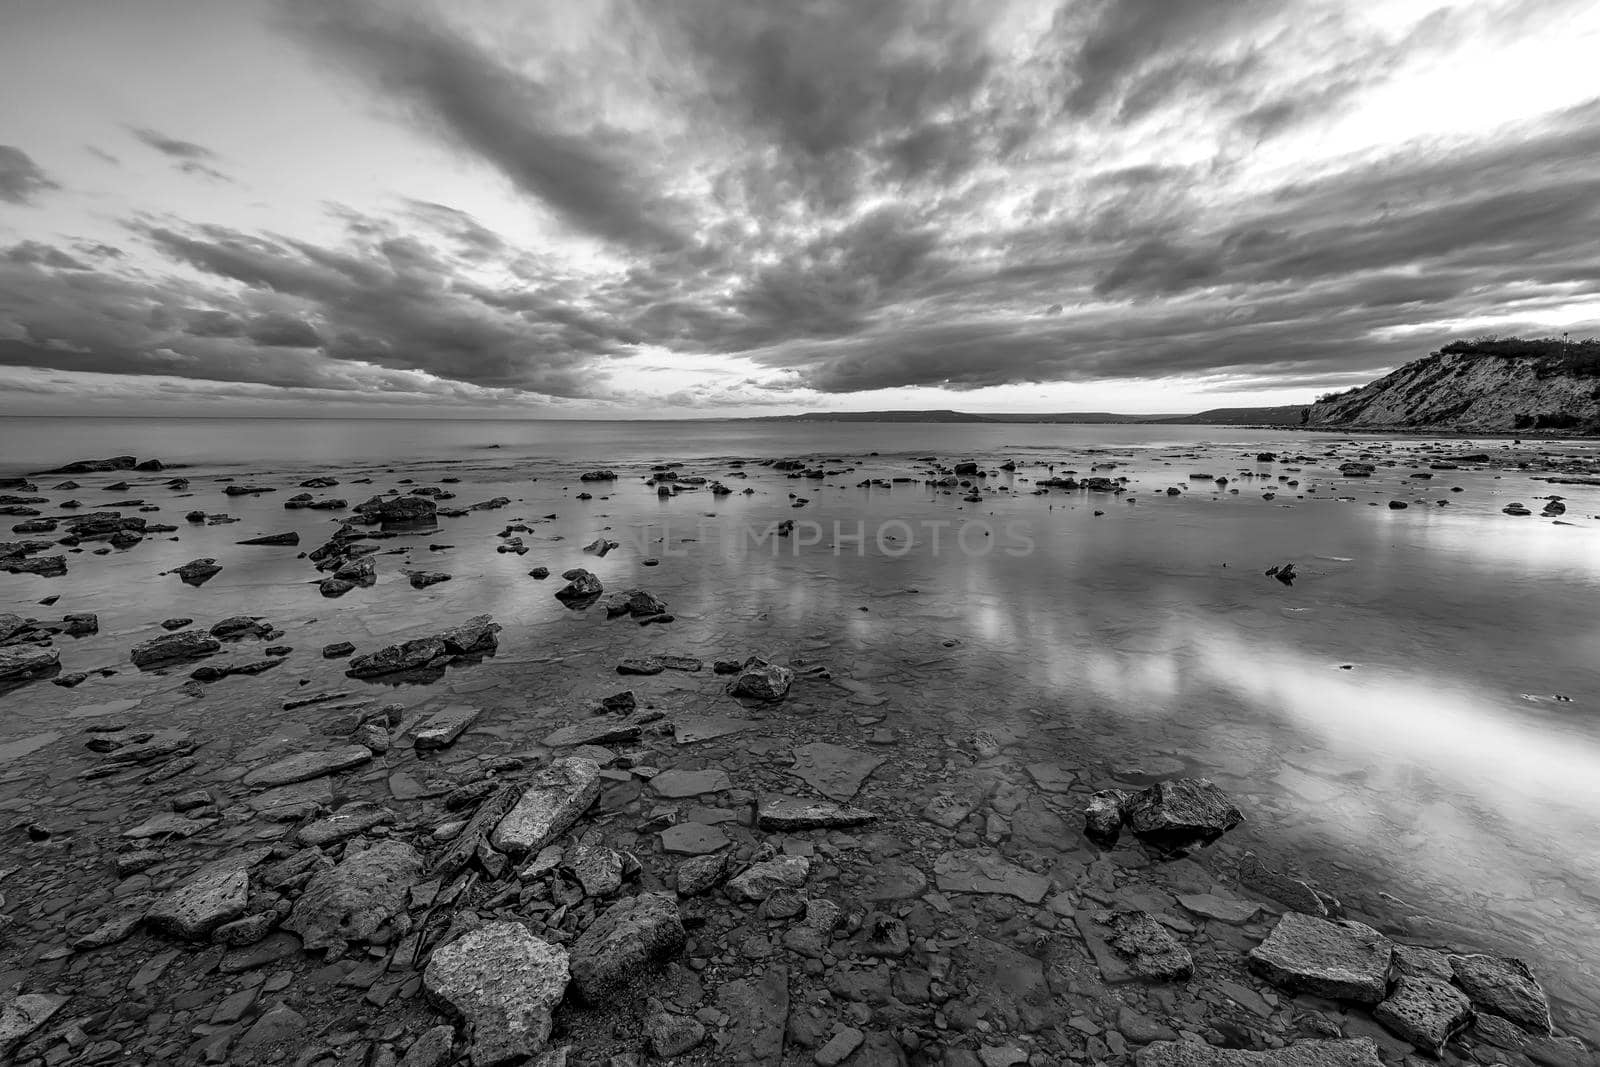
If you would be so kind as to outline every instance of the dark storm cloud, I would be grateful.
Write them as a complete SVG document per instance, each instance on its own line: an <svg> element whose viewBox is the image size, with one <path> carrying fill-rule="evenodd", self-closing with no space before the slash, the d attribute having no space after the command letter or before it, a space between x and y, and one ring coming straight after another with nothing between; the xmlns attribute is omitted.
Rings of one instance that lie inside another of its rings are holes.
<svg viewBox="0 0 1600 1067"><path fill-rule="evenodd" d="M247 325L246 334L250 341L262 347L303 348L319 348L322 344L322 339L316 328L309 323L292 315L280 312L265 314L254 319Z"/></svg>
<svg viewBox="0 0 1600 1067"><path fill-rule="evenodd" d="M88 265L57 248L37 241L30 240L21 242L3 251L0 255L9 262L20 264L33 264L67 270L90 270Z"/></svg>
<svg viewBox="0 0 1600 1067"><path fill-rule="evenodd" d="M38 193L59 188L58 184L49 178L27 153L15 146L0 144L0 200L16 204L29 203Z"/></svg>
<svg viewBox="0 0 1600 1067"><path fill-rule="evenodd" d="M327 5L311 0L296 0L286 6L301 36L345 68L369 79L396 102L408 107L411 118L492 164L522 191L540 200L567 223L584 232L637 248L673 248L683 243L675 204L655 190L623 135L597 122L571 127L560 118L560 88L516 71L505 59L436 21L383 11L368 3Z"/></svg>

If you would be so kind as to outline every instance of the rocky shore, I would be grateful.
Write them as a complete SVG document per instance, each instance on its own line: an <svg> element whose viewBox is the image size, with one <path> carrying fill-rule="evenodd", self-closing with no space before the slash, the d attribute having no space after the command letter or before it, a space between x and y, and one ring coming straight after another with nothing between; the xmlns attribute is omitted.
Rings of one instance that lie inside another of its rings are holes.
<svg viewBox="0 0 1600 1067"><path fill-rule="evenodd" d="M0 864L0 1055L19 1065L216 1063L428 1067L513 1064L1059 1065L1365 1067L1431 1062L1574 1067L1596 1059L1543 990L1533 949L1425 936L1358 902L1343 900L1312 871L1230 844L1243 828L1272 822L1203 774L1157 754L1043 756L1026 728L902 730L867 688L843 691L803 647L673 648L674 605L649 587L614 588L587 566L625 547L607 536L557 552L532 518L513 518L483 551L517 558L537 542L551 566L534 568L521 595L559 601L567 618L664 637L646 649L620 645L607 668L552 700L471 685L511 650L497 615L420 613L389 640L317 644L234 601L142 631L117 664L77 662L72 644L100 633L105 613L0 614L0 702L127 675L178 685L169 713L139 706L60 725L51 775L8 772L0 801L10 823ZM444 564L397 568L382 558L399 545L446 554L451 520L512 505L504 496L458 507L454 480L319 501L314 495L359 479L328 474L280 485L264 477L209 488L232 498L282 494L286 513L334 511L332 528L303 552L297 531L265 531L159 578L197 589L259 553L288 552L312 606L352 600L392 573L423 597L461 584ZM1178 477L1155 494L1353 492L1377 473L1420 483L1506 458L1428 447L1396 458L1355 444L1328 456L1264 454ZM134 551L145 537L179 532L128 513L160 509L139 500L83 515L55 497L81 490L25 482L4 499L32 539L0 546L10 582L42 582L88 554ZM927 490L980 501L1018 493L1091 502L1144 496L1112 463L1091 470L953 461L928 460L919 480ZM725 484L666 463L642 472L597 467L571 479L586 494L729 495ZM852 460L813 458L721 463L719 478L772 492L854 475ZM1600 476L1589 460L1522 455L1510 461L1554 485ZM53 476L161 472L161 462L120 457L71 463ZM173 503L193 486L167 479L120 490ZM231 516L199 509L189 523L225 526ZM553 632L538 651L556 659L570 651Z"/></svg>

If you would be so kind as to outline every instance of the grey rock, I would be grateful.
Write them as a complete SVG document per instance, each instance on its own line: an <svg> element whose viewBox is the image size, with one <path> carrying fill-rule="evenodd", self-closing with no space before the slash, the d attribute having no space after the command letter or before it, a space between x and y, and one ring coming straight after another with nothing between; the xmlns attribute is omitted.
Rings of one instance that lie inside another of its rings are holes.
<svg viewBox="0 0 1600 1067"><path fill-rule="evenodd" d="M760 976L723 983L716 991L716 1006L729 1017L729 1028L719 1046L719 1062L740 1067L777 1064L783 1061L785 1027L789 1012L788 976L784 967L771 967Z"/></svg>
<svg viewBox="0 0 1600 1067"><path fill-rule="evenodd" d="M781 701L787 694L795 677L793 670L772 664L753 656L744 663L739 674L730 685L728 691L733 696L769 702Z"/></svg>
<svg viewBox="0 0 1600 1067"><path fill-rule="evenodd" d="M718 826L691 822L677 823L661 831L659 835L664 851L670 854L699 856L715 852L730 845L730 840Z"/></svg>
<svg viewBox="0 0 1600 1067"><path fill-rule="evenodd" d="M1419 1049L1437 1057L1449 1038L1467 1023L1472 1015L1472 1004L1464 994L1449 984L1424 978L1401 976L1391 994L1373 1010L1373 1017L1395 1035L1409 1042Z"/></svg>
<svg viewBox="0 0 1600 1067"><path fill-rule="evenodd" d="M196 586L203 584L223 569L213 558L201 558L189 562L177 568L171 572L177 574L184 583Z"/></svg>
<svg viewBox="0 0 1600 1067"><path fill-rule="evenodd" d="M1039 904L1049 889L1049 879L1026 870L993 853L973 849L945 852L937 858L934 865L936 883L941 891L986 894L1009 895L1030 904Z"/></svg>
<svg viewBox="0 0 1600 1067"><path fill-rule="evenodd" d="M755 864L727 882L725 889L729 897L738 902L757 903L764 900L774 891L781 888L797 889L803 886L810 872L810 861L807 857L783 855Z"/></svg>
<svg viewBox="0 0 1600 1067"><path fill-rule="evenodd" d="M1111 913L1078 913L1073 917L1106 981L1113 983L1132 981L1186 981L1194 972L1193 958L1151 914L1142 911L1128 910Z"/></svg>
<svg viewBox="0 0 1600 1067"><path fill-rule="evenodd" d="M425 1031L409 1048L400 1063L400 1067L447 1067L454 1055L454 1027L447 1025L440 1025Z"/></svg>
<svg viewBox="0 0 1600 1067"><path fill-rule="evenodd" d="M724 877L727 869L727 857L722 855L705 855L683 860L676 866L676 891L681 896L696 896L712 890Z"/></svg>
<svg viewBox="0 0 1600 1067"><path fill-rule="evenodd" d="M836 801L845 802L853 798L867 777L884 762L883 758L838 745L819 742L798 747L793 750L794 764L789 773L802 779L823 795Z"/></svg>
<svg viewBox="0 0 1600 1067"><path fill-rule="evenodd" d="M221 642L203 631L186 630L162 635L135 645L130 654L130 658L134 665L142 669L148 669L212 655L221 649Z"/></svg>
<svg viewBox="0 0 1600 1067"><path fill-rule="evenodd" d="M1478 1010L1504 1017L1533 1033L1549 1035L1552 1031L1552 1022L1545 993L1525 963L1517 959L1478 955L1454 955L1449 958L1456 979Z"/></svg>
<svg viewBox="0 0 1600 1067"><path fill-rule="evenodd" d="M685 1054L701 1044L706 1036L706 1027L693 1017L675 1015L662 1011L654 1014L646 1021L645 1028L652 1052L661 1058L671 1058Z"/></svg>
<svg viewBox="0 0 1600 1067"><path fill-rule="evenodd" d="M246 774L242 780L246 786L267 788L301 782L330 775L370 762L373 757L372 751L363 746L351 745L330 751L299 753L255 769Z"/></svg>
<svg viewBox="0 0 1600 1067"><path fill-rule="evenodd" d="M586 929L573 945L573 986L584 1000L592 1004L602 1004L642 971L658 966L682 949L686 936L675 899L666 893L647 893L616 903Z"/></svg>
<svg viewBox="0 0 1600 1067"><path fill-rule="evenodd" d="M159 931L191 940L205 939L218 927L243 915L248 904L249 866L247 856L239 859L226 859L203 867L161 897L146 914L146 922Z"/></svg>
<svg viewBox="0 0 1600 1067"><path fill-rule="evenodd" d="M465 705L451 705L432 714L417 727L414 736L414 747L420 750L431 750L444 748L454 743L478 718L481 709Z"/></svg>
<svg viewBox="0 0 1600 1067"><path fill-rule="evenodd" d="M56 668L59 664L59 653L57 649L32 646L9 646L0 648L0 682L9 682L43 674Z"/></svg>
<svg viewBox="0 0 1600 1067"><path fill-rule="evenodd" d="M538 851L564 834L593 803L599 794L599 766L593 761L572 757L555 760L528 784L513 808L504 816L491 834L490 841L499 851L517 854Z"/></svg>
<svg viewBox="0 0 1600 1067"><path fill-rule="evenodd" d="M666 603L647 591L640 589L632 589L616 593L606 599L604 608L608 617L614 617L625 615L640 618L663 614L667 611Z"/></svg>
<svg viewBox="0 0 1600 1067"><path fill-rule="evenodd" d="M597 899L613 896L620 890L623 878L624 862L622 855L614 850L604 846L582 845L571 851L566 858L565 865L579 882L586 896Z"/></svg>
<svg viewBox="0 0 1600 1067"><path fill-rule="evenodd" d="M569 956L563 948L537 938L516 922L498 922L476 929L434 951L422 980L430 997L466 1022L473 1066L485 1067L524 1062L544 1049L552 1027L551 1013L562 999L569 983Z"/></svg>
<svg viewBox="0 0 1600 1067"><path fill-rule="evenodd" d="M50 994L29 993L16 996L9 1000L0 1014L0 1055L8 1056L30 1035L39 1029L69 1001L67 996Z"/></svg>
<svg viewBox="0 0 1600 1067"><path fill-rule="evenodd" d="M1184 778L1155 783L1129 798L1123 806L1123 817L1128 828L1142 839L1158 848L1178 852L1208 844L1242 821L1243 814L1224 792L1208 780Z"/></svg>
<svg viewBox="0 0 1600 1067"><path fill-rule="evenodd" d="M932 798L924 808L922 814L925 819L947 830L954 830L971 814L973 807L970 803L952 794L942 793Z"/></svg>
<svg viewBox="0 0 1600 1067"><path fill-rule="evenodd" d="M1136 1067L1383 1067L1375 1044L1368 1038L1302 1041L1286 1047L1262 1052L1218 1048L1189 1041L1162 1041L1145 1046L1136 1053Z"/></svg>
<svg viewBox="0 0 1600 1067"><path fill-rule="evenodd" d="M763 830L784 832L812 829L858 826L876 820L878 816L873 812L826 801L813 801L779 795L765 797L758 803L757 824Z"/></svg>
<svg viewBox="0 0 1600 1067"><path fill-rule="evenodd" d="M1095 793L1091 796L1085 811L1085 834L1095 842L1109 845L1115 842L1120 835L1124 820L1122 809L1127 800L1127 795L1120 790L1104 790Z"/></svg>
<svg viewBox="0 0 1600 1067"><path fill-rule="evenodd" d="M1261 912L1261 907L1257 903L1209 894L1180 894L1178 898L1179 903L1188 911L1204 917L1235 925L1244 924Z"/></svg>
<svg viewBox="0 0 1600 1067"><path fill-rule="evenodd" d="M1371 1005L1385 998L1393 945L1381 934L1364 924L1347 920L1329 921L1288 911L1280 920L1266 940L1248 953L1251 967L1271 982L1291 990Z"/></svg>
<svg viewBox="0 0 1600 1067"><path fill-rule="evenodd" d="M308 824L297 831L295 837L298 843L307 847L324 847L360 835L377 826L394 823L397 819L395 812L368 802L361 801L344 805L328 817Z"/></svg>
<svg viewBox="0 0 1600 1067"><path fill-rule="evenodd" d="M380 677L385 675L420 669L448 655L444 643L436 637L424 637L385 647L351 659L347 671L351 677L362 678Z"/></svg>
<svg viewBox="0 0 1600 1067"><path fill-rule="evenodd" d="M351 941L366 941L404 906L408 889L421 878L422 858L412 846L396 841L381 841L362 851L348 851L337 865L314 874L283 927L300 935L307 949L338 946Z"/></svg>
<svg viewBox="0 0 1600 1067"><path fill-rule="evenodd" d="M726 772L717 767L697 770L674 769L663 771L650 780L650 788L660 796L672 799L679 799L732 789L732 781Z"/></svg>
<svg viewBox="0 0 1600 1067"><path fill-rule="evenodd" d="M569 606L584 606L596 599L604 592L604 586L597 577L585 569L580 568L573 572L566 572L570 577L569 582L555 593L556 598Z"/></svg>

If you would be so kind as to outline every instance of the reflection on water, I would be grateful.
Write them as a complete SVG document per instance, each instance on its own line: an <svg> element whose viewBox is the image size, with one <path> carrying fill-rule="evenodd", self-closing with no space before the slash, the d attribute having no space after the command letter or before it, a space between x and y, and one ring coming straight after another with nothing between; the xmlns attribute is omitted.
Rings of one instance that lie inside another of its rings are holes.
<svg viewBox="0 0 1600 1067"><path fill-rule="evenodd" d="M1563 485L1572 527L1500 515L1506 499L1534 500L1553 488L1514 471L1450 471L1421 486L1401 467L1364 482L1340 481L1336 461L1308 460L1286 488L1282 465L1254 463L1258 448L1324 451L1331 438L1238 431L1124 427L828 427L828 447L855 470L821 480L794 480L753 464L736 480L729 465L694 456L766 458L814 451L814 429L701 425L669 454L641 428L535 442L476 424L450 427L434 462L336 490L354 501L412 475L422 485L448 472L460 505L504 494L513 506L446 521L438 533L380 543L379 584L331 602L315 595L312 567L293 550L237 547L242 538L295 528L309 549L334 527L327 514L282 511L282 497L228 498L196 467L193 497L177 498L154 478L131 479L169 522L196 505L240 517L103 557L69 555L70 574L56 581L0 576L1 611L99 611L102 633L62 645L64 670L121 669L70 691L39 684L1 699L0 752L10 769L54 752L42 731L61 716L158 715L181 703L180 676L145 676L126 668L127 649L171 615L209 621L243 612L269 617L298 652L263 679L232 679L211 690L209 718L249 743L300 725L277 701L297 684L353 686L314 651L335 639L374 645L484 611L506 625L499 655L428 690L397 694L412 705L443 690L526 707L529 739L546 723L536 712L613 689L618 658L661 650L724 658L755 652L827 665L838 684L816 683L795 713L854 715L869 706L901 730L1010 732L1098 787L1133 769L1175 766L1212 777L1241 800L1249 820L1222 845L1285 857L1334 887L1362 914L1442 930L1536 958L1552 992L1595 1032L1600 886L1600 738L1592 664L1600 661L1600 625L1591 606L1600 587L1599 489ZM650 628L565 610L527 570L588 566L612 589L643 585L667 600L678 621ZM1018 460L977 504L923 485L918 454ZM632 462L687 458L686 472L726 478L736 494L659 499ZM1094 462L1116 462L1129 494L1030 493L1049 463L1086 473ZM198 590L158 573L200 555L221 559L224 572ZM664 676L640 684L662 699L703 699L706 679ZM577 472L605 461L623 478L579 502ZM449 571L455 579L419 593L403 580L403 565ZM263 479L287 489L310 467L282 455ZM527 556L494 552L501 529L524 520ZM818 537L776 538L766 532L784 518L817 525ZM369 434L350 454L417 454ZM114 476L94 475L77 494L92 508ZM602 533L624 546L602 559L579 550ZM1286 587L1262 571L1292 559L1301 577ZM1232 475L1237 492L1188 478L1194 472ZM893 489L856 487L864 478L918 477ZM32 606L48 592L62 595L53 609ZM544 448L539 464L509 453ZM478 449L499 432L507 448Z"/></svg>

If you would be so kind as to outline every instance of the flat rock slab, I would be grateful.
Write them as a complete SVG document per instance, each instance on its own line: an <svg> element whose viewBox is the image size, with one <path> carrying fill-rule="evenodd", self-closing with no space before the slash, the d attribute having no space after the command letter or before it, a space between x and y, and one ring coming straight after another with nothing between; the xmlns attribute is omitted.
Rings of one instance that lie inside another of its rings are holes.
<svg viewBox="0 0 1600 1067"><path fill-rule="evenodd" d="M663 797L677 799L724 791L732 788L732 783L727 773L718 767L699 770L687 770L675 769L663 771L650 779L650 788Z"/></svg>
<svg viewBox="0 0 1600 1067"><path fill-rule="evenodd" d="M373 751L363 746L351 745L329 751L300 753L253 770L244 776L243 783L248 786L267 788L291 784L322 777L365 764L373 758Z"/></svg>
<svg viewBox="0 0 1600 1067"><path fill-rule="evenodd" d="M30 993L13 997L0 1012L0 1055L7 1056L30 1035L39 1029L68 1002L68 996L48 994Z"/></svg>
<svg viewBox="0 0 1600 1067"><path fill-rule="evenodd" d="M751 729L759 725L752 720L726 716L680 716L673 720L674 743L682 745L697 743L718 738Z"/></svg>
<svg viewBox="0 0 1600 1067"><path fill-rule="evenodd" d="M221 642L204 631L190 630L161 635L134 646L129 656L134 665L142 669L150 669L211 655L219 651L222 647Z"/></svg>
<svg viewBox="0 0 1600 1067"><path fill-rule="evenodd" d="M1330 921L1287 911L1266 940L1248 953L1251 967L1274 984L1295 991L1371 1005L1383 1000L1387 991L1387 978L1393 953L1393 943L1371 927L1349 920Z"/></svg>
<svg viewBox="0 0 1600 1067"><path fill-rule="evenodd" d="M173 812L162 812L149 818L142 823L123 832L122 837L130 839L146 839L159 837L186 838L195 835L217 823L217 819L191 819L185 815Z"/></svg>
<svg viewBox="0 0 1600 1067"><path fill-rule="evenodd" d="M507 783L480 804L463 829L456 835L447 851L435 863L431 873L442 878L452 877L466 866L476 853L479 845L514 807L522 795L522 786Z"/></svg>
<svg viewBox="0 0 1600 1067"><path fill-rule="evenodd" d="M724 832L717 826L685 821L660 832L660 838L664 851L671 854L698 856L716 852L732 843Z"/></svg>
<svg viewBox="0 0 1600 1067"><path fill-rule="evenodd" d="M365 941L404 907L409 888L421 879L422 861L420 854L409 845L396 841L382 841L361 852L348 852L336 866L313 875L283 927L300 935L307 949L337 946L353 941Z"/></svg>
<svg viewBox="0 0 1600 1067"><path fill-rule="evenodd" d="M562 999L569 983L569 956L563 948L537 938L518 922L501 922L483 926L434 951L422 978L429 996L466 1022L474 1067L523 1062L543 1050L552 1029L551 1013Z"/></svg>
<svg viewBox="0 0 1600 1067"><path fill-rule="evenodd" d="M876 820L878 816L873 812L826 801L818 801L777 795L763 798L758 804L757 824L761 829L771 831L794 831L811 829L858 826Z"/></svg>
<svg viewBox="0 0 1600 1067"><path fill-rule="evenodd" d="M578 994L589 1004L604 1004L641 972L662 965L684 947L686 936L675 897L666 893L645 893L614 904L582 933L573 946L572 979Z"/></svg>
<svg viewBox="0 0 1600 1067"><path fill-rule="evenodd" d="M253 810L270 821L283 822L296 821L318 811L332 807L333 793L331 782L326 778L319 778L272 788L248 797L246 803Z"/></svg>
<svg viewBox="0 0 1600 1067"><path fill-rule="evenodd" d="M947 852L939 856L933 865L937 886L941 891L1013 896L1030 904L1040 904L1049 889L1049 879L1018 866L993 853L972 849Z"/></svg>
<svg viewBox="0 0 1600 1067"><path fill-rule="evenodd" d="M1177 896L1178 901L1186 910L1203 917L1235 925L1246 923L1262 911L1261 905L1251 902L1209 894L1185 894Z"/></svg>
<svg viewBox="0 0 1600 1067"><path fill-rule="evenodd" d="M1356 1039L1302 1041L1284 1048L1260 1052L1217 1048L1188 1041L1158 1041L1144 1047L1136 1054L1136 1067L1383 1067L1374 1042L1366 1037Z"/></svg>
<svg viewBox="0 0 1600 1067"><path fill-rule="evenodd" d="M1120 911L1113 913L1076 913L1074 919L1105 980L1110 983L1134 981L1186 981L1194 972L1193 958L1151 914L1141 911Z"/></svg>
<svg viewBox="0 0 1600 1067"><path fill-rule="evenodd" d="M249 868L266 856L269 850L257 849L205 865L158 899L145 916L148 925L164 933L193 940L204 940L218 927L244 915L248 902Z"/></svg>
<svg viewBox="0 0 1600 1067"><path fill-rule="evenodd" d="M0 648L0 681L8 681L46 672L59 664L59 651L52 648L41 648L34 646L12 646Z"/></svg>
<svg viewBox="0 0 1600 1067"><path fill-rule="evenodd" d="M1466 992L1475 1007L1513 1021L1531 1032L1548 1035L1552 1032L1552 1022L1546 995L1529 969L1521 960L1483 955L1452 955L1449 960L1457 981Z"/></svg>
<svg viewBox="0 0 1600 1067"><path fill-rule="evenodd" d="M1077 777L1075 772L1057 763L1030 763L1024 768L1039 789L1048 793L1068 793Z"/></svg>
<svg viewBox="0 0 1600 1067"><path fill-rule="evenodd" d="M846 802L854 797L868 776L884 762L883 758L842 746L819 742L795 748L793 754L795 762L789 773L804 780L822 795L839 802Z"/></svg>
<svg viewBox="0 0 1600 1067"><path fill-rule="evenodd" d="M413 736L414 747L419 750L433 750L445 748L454 743L479 717L481 710L467 705L451 705L432 714L417 727Z"/></svg>
<svg viewBox="0 0 1600 1067"><path fill-rule="evenodd" d="M355 802L345 805L327 817L308 824L296 832L296 841L307 847L323 847L360 835L379 825L391 824L397 821L397 813L368 802Z"/></svg>
<svg viewBox="0 0 1600 1067"><path fill-rule="evenodd" d="M1467 996L1450 984L1425 978L1402 976L1389 996L1373 1010L1373 1017L1392 1033L1425 1052L1436 1057L1453 1034L1463 1027L1472 1016L1472 1004Z"/></svg>
<svg viewBox="0 0 1600 1067"><path fill-rule="evenodd" d="M786 1021L789 1014L788 974L784 967L773 967L760 976L723 983L716 990L716 1005L729 1019L729 1029L719 1036L718 1062L745 1067L749 1065L769 1065L782 1062Z"/></svg>
<svg viewBox="0 0 1600 1067"><path fill-rule="evenodd" d="M810 861L807 857L782 855L753 865L728 882L725 888L729 897L736 901L750 903L759 903L779 889L797 889L803 886L810 873Z"/></svg>
<svg viewBox="0 0 1600 1067"><path fill-rule="evenodd" d="M555 760L529 783L514 806L500 821L491 834L490 841L497 850L517 854L538 851L564 834L594 802L600 791L600 768L595 762L573 757Z"/></svg>
<svg viewBox="0 0 1600 1067"><path fill-rule="evenodd" d="M589 745L601 745L618 742L631 742L641 737L643 722L641 717L630 716L624 719L599 719L573 724L557 729L541 740L546 747L556 748Z"/></svg>

